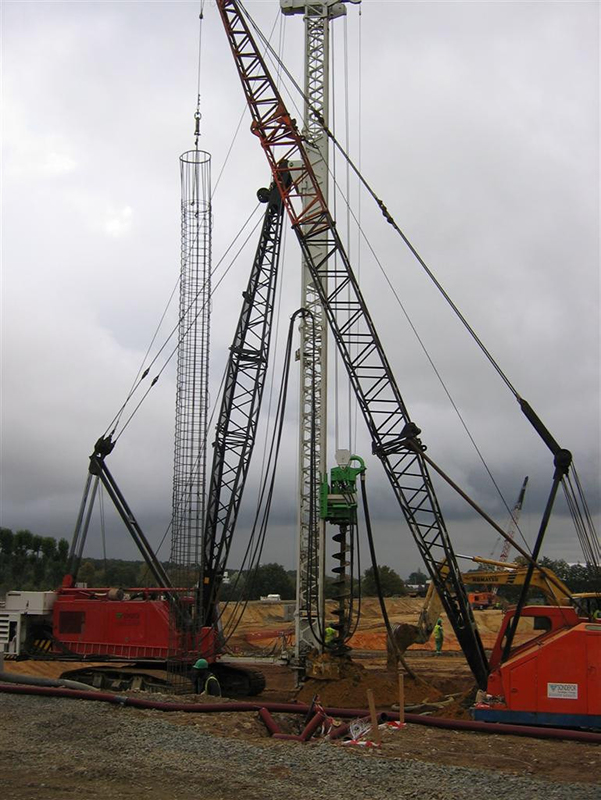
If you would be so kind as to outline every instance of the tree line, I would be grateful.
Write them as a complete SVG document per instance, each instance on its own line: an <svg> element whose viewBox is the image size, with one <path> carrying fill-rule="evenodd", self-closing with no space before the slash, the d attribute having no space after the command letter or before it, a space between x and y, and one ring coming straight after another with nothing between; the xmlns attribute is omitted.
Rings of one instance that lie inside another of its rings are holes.
<svg viewBox="0 0 601 800"><path fill-rule="evenodd" d="M54 590L60 585L67 568L69 544L65 538L42 537L27 530L14 531L0 527L0 595L11 589L29 591ZM296 573L275 562L259 565L254 571L230 570L222 586L222 600L256 600L269 594L279 594L282 600L293 600L296 595ZM156 585L145 563L139 560L103 559L87 558L81 563L76 580L91 587L151 587ZM542 558L539 563L551 570L575 593L599 591L599 573L593 569L579 564L571 565L564 561ZM411 572L405 581L388 565L378 565L379 583L384 597L388 597L419 593L424 595L428 579L421 570ZM361 578L361 594L366 597L377 596L377 587L373 567L366 569ZM497 593L509 602L515 602L520 591L519 587L501 586ZM331 599L336 597L335 576L325 576L325 597ZM478 588L476 570L471 581L466 580L467 588ZM172 571L169 562L162 562L168 574ZM480 569L489 569L484 564Z"/></svg>
<svg viewBox="0 0 601 800"><path fill-rule="evenodd" d="M61 582L66 570L69 548L69 544L66 539L57 540L52 537L42 537L24 529L14 532L7 528L0 528L0 593L4 594L7 590L16 589L26 591L55 589Z"/></svg>

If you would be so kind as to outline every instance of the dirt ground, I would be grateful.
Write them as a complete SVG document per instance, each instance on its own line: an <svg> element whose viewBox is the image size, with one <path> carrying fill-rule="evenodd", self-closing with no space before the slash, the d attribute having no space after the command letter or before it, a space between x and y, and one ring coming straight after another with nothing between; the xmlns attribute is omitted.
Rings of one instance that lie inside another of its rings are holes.
<svg viewBox="0 0 601 800"><path fill-rule="evenodd" d="M597 745L440 729L410 723L401 731L383 730L383 745L379 755L385 758L413 759L424 762L483 768L509 774L534 776L562 782L598 783L601 772L601 753ZM261 697L249 698L254 702L310 702L317 695L324 707L367 708L367 688L373 689L377 706L387 710L398 701L398 679L385 671L385 632L368 600L362 623L354 639L353 659L357 667L353 674L338 682L308 680L299 691L295 686L295 674L286 666L267 663L260 665L268 684ZM466 662L448 629L443 656L435 657L428 646L414 646L407 653L408 662L418 679L405 678L405 708L409 710L440 717L469 719L468 709L474 682ZM292 623L286 620L288 612L284 604L249 604L245 618L230 641L233 651L246 655L277 652L285 641L290 642ZM265 741L266 746L270 745L269 735L256 713L193 714L174 712L163 715L173 726L197 726L219 736ZM415 621L422 601L400 598L389 602L392 621ZM490 647L501 621L501 611L475 612L486 645ZM60 666L55 662L6 662L5 669L51 675L60 671ZM278 715L278 722L283 732L297 732L303 715ZM132 714L144 715L150 712L131 710ZM307 745L290 742L289 747L303 747Z"/></svg>

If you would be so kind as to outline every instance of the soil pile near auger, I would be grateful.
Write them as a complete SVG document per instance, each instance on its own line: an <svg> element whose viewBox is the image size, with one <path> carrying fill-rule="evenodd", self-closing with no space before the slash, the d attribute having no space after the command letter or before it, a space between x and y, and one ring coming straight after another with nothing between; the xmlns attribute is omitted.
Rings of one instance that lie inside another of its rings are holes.
<svg viewBox="0 0 601 800"><path fill-rule="evenodd" d="M376 706L382 708L390 707L399 702L399 682L396 673L369 669L349 659L345 659L340 669L340 678L336 680L326 680L314 678L307 679L294 698L300 702L310 703L316 695L323 706L338 708L367 708L367 690L372 689ZM443 700L443 694L433 686L420 678L414 679L406 675L404 679L404 688L405 704L414 705ZM333 658L325 654L321 659Z"/></svg>

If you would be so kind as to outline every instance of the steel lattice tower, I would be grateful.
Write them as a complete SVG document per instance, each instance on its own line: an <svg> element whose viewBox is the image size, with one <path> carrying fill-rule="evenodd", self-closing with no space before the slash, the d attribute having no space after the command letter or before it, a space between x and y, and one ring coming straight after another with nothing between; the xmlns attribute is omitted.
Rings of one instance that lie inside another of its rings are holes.
<svg viewBox="0 0 601 800"><path fill-rule="evenodd" d="M211 277L211 215L210 154L196 149L180 155L181 193L181 258L175 438L173 491L171 564L173 585L192 589L199 581L203 529L205 516L206 448L208 417L208 391Z"/></svg>
<svg viewBox="0 0 601 800"><path fill-rule="evenodd" d="M320 483L327 470L327 323L317 288L305 259L302 266L301 305L312 313L313 324L301 323L300 360L299 489L299 510L297 560L297 603L295 660L302 668L307 651L320 646L319 641L324 635L317 622L324 619L325 527L319 516L319 499ZM326 203L328 195L328 138L323 128L329 124L329 20L346 14L345 0L326 0L322 2L307 2L303 0L279 0L283 14L303 14L305 26L305 64L303 137L312 168ZM315 262L325 260L327 251L321 243L311 242L308 246ZM308 197L310 193L301 186L301 194ZM349 0L355 4L361 0Z"/></svg>

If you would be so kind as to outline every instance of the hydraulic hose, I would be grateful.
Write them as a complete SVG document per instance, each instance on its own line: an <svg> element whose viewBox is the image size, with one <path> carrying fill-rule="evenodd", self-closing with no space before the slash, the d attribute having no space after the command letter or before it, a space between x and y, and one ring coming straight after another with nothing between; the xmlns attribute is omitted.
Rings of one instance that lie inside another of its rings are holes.
<svg viewBox="0 0 601 800"><path fill-rule="evenodd" d="M207 703L168 703L153 701L126 695L118 695L101 692L74 690L58 688L0 683L0 692L88 700L140 708L194 713L243 712L259 712L261 708L274 713L290 713L307 714L311 706L297 703L261 703L249 702ZM423 725L447 729L524 736L533 738L560 739L590 743L601 744L601 733L563 729L448 719L412 714L404 714L405 723ZM350 719L368 716L369 710L327 707L323 709L328 716ZM382 721L399 719L399 713L386 711L381 713Z"/></svg>

